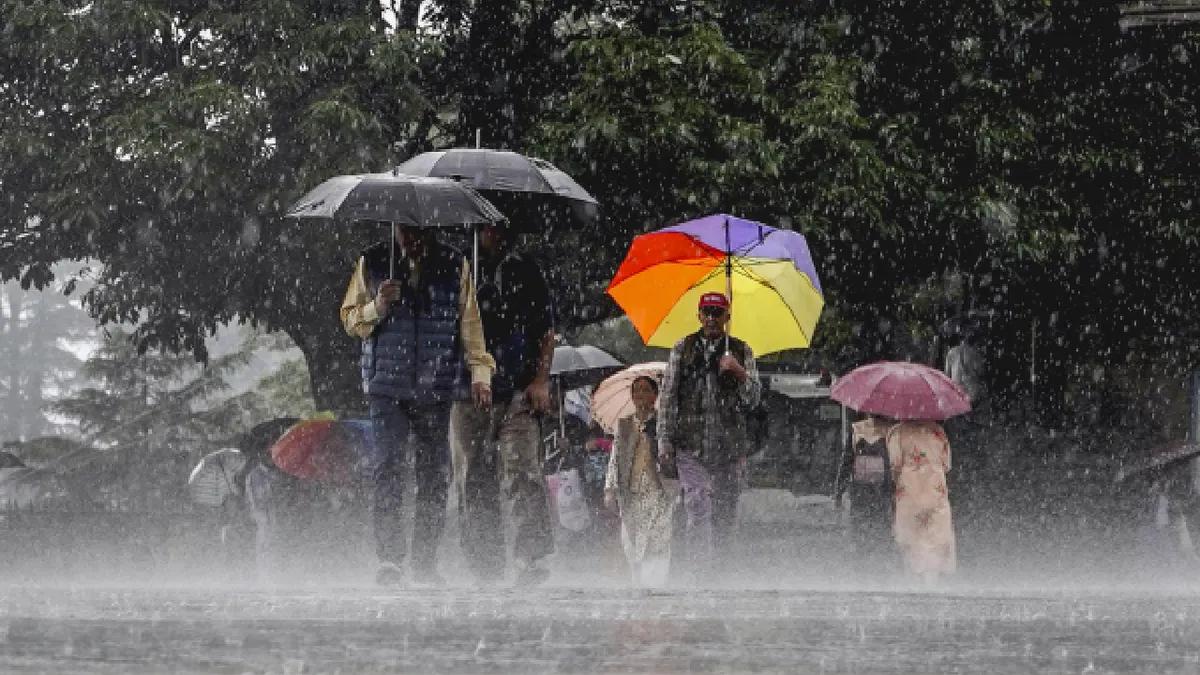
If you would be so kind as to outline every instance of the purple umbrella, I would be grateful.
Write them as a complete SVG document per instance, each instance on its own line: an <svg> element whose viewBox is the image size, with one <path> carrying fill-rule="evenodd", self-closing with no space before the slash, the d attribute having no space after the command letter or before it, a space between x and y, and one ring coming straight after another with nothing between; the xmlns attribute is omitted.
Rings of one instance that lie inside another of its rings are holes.
<svg viewBox="0 0 1200 675"><path fill-rule="evenodd" d="M809 277L818 292L823 292L807 242L804 236L797 232L775 228L762 223L726 214L713 214L665 228L660 232L679 232L690 236L731 256L792 261L797 270Z"/></svg>

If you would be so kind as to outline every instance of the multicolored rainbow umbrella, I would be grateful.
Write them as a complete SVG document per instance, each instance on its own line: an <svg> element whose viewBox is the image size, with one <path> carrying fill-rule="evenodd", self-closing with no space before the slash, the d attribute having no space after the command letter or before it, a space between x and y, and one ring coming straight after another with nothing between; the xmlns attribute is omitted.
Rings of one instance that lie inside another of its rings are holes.
<svg viewBox="0 0 1200 675"><path fill-rule="evenodd" d="M698 330L697 303L701 294L714 291L726 293L733 303L730 333L748 343L757 356L787 349L809 346L825 299L804 235L725 214L714 214L635 237L624 260L608 287L608 292L625 311L647 345L669 347L682 337Z"/></svg>

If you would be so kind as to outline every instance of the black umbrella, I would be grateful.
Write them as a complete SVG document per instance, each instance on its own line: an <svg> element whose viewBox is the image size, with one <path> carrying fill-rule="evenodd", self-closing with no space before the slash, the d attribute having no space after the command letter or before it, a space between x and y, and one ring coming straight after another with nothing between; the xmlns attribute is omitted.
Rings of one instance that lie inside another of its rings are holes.
<svg viewBox="0 0 1200 675"><path fill-rule="evenodd" d="M395 248L395 226L402 225L421 227L471 226L504 220L503 213L469 186L453 180L407 175L393 172L337 176L327 180L306 194L288 209L286 216L294 218L332 220L351 222L386 222L392 225L392 244L389 277L394 277Z"/></svg>
<svg viewBox="0 0 1200 675"><path fill-rule="evenodd" d="M555 348L550 372L551 376L559 377L568 389L586 384L590 381L597 381L625 367L620 361L599 348L588 345L577 346L563 345Z"/></svg>
<svg viewBox="0 0 1200 675"><path fill-rule="evenodd" d="M452 178L463 181L478 190L489 193L489 197L503 201L506 214L516 218L512 210L524 214L519 223L531 220L537 209L531 212L526 209L535 205L519 198L523 197L544 197L557 201L566 201L577 219L585 222L595 216L597 200L566 173L544 160L509 151L478 148L456 148L440 151L426 152L409 159L398 167L396 171L414 175Z"/></svg>
<svg viewBox="0 0 1200 675"><path fill-rule="evenodd" d="M568 175L544 160L523 155L515 152L480 148L457 148L423 153L399 165L396 171L406 174L460 179L478 190L548 194L575 201L596 204L597 200Z"/></svg>

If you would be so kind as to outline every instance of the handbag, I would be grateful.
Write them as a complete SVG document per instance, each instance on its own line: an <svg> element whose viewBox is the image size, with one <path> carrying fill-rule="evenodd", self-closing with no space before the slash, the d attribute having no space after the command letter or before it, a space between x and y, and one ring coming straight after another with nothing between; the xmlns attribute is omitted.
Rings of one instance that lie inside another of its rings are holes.
<svg viewBox="0 0 1200 675"><path fill-rule="evenodd" d="M577 532L583 530L590 525L590 511L583 491L582 482L578 469L573 468L559 471L546 477L549 492L554 501L553 505L561 525L566 529Z"/></svg>

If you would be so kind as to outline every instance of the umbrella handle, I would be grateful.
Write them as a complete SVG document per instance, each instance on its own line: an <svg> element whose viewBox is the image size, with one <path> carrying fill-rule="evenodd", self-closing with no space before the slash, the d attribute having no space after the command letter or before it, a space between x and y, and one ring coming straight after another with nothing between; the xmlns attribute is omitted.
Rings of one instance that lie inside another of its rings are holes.
<svg viewBox="0 0 1200 675"><path fill-rule="evenodd" d="M389 280L393 280L395 277L395 251L396 229L396 225L394 220L391 225L390 232L389 267Z"/></svg>
<svg viewBox="0 0 1200 675"><path fill-rule="evenodd" d="M558 416L559 420L559 430L564 442L566 438L565 431L565 420L563 412L563 408L565 407L565 394L562 389L561 380L556 379L555 382L559 397Z"/></svg>
<svg viewBox="0 0 1200 675"><path fill-rule="evenodd" d="M732 306L733 302L732 285L732 255L729 219L726 215L724 224L725 228L725 240L726 258L725 262L726 294L728 304L729 322L729 326L726 331L725 338L725 355L730 355L729 340L729 333L732 329Z"/></svg>

